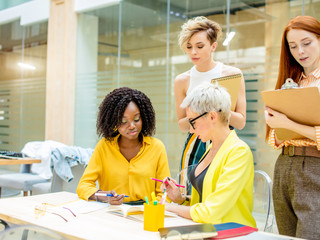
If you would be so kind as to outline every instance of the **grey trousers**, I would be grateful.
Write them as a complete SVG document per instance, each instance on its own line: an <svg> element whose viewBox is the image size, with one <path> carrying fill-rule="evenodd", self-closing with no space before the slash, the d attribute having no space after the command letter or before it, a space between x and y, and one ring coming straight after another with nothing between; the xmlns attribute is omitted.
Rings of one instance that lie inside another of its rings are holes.
<svg viewBox="0 0 320 240"><path fill-rule="evenodd" d="M280 154L275 165L273 191L273 197L276 220L279 231L280 234L307 239L318 240L320 239L320 158L312 157L296 156L290 157L287 155Z"/></svg>

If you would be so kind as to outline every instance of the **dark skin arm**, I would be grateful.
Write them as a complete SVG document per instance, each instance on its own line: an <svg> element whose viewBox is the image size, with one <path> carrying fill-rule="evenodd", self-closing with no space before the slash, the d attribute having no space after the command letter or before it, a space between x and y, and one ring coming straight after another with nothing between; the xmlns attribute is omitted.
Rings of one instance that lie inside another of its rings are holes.
<svg viewBox="0 0 320 240"><path fill-rule="evenodd" d="M114 190L110 191L105 191L99 190L96 192L103 194L111 194L114 196L112 197L106 196L95 196L95 193L90 196L89 199L92 200L96 200L96 197L97 197L97 200L104 202L106 202L112 205L121 205L123 202L124 198L124 194L118 195L117 194Z"/></svg>

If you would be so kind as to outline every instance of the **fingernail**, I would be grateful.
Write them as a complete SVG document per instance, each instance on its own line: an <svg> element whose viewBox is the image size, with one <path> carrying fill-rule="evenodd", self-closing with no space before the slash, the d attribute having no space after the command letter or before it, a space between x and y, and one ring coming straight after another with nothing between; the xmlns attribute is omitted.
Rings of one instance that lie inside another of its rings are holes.
<svg viewBox="0 0 320 240"><path fill-rule="evenodd" d="M171 181L170 177L168 177L168 180Z"/></svg>

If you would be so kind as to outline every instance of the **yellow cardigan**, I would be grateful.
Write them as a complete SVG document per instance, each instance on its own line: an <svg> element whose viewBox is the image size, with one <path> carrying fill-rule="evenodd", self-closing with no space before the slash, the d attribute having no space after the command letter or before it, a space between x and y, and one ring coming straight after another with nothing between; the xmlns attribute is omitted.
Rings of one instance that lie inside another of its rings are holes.
<svg viewBox="0 0 320 240"><path fill-rule="evenodd" d="M161 141L152 137L143 137L143 145L138 154L128 162L122 154L121 154L118 143L119 135L110 142L103 137L98 143L82 177L79 182L77 189L78 196L82 199L88 200L88 198L98 190L96 186L96 181L98 181L99 189L106 191L114 190L119 194L125 194L131 196L125 199L125 201L134 201L142 199L146 196L151 200L151 193L154 191L159 201L162 195L160 188L161 183L151 180L150 178L162 179L170 175L170 172L165 147Z"/></svg>
<svg viewBox="0 0 320 240"><path fill-rule="evenodd" d="M204 178L202 196L203 202L199 203L199 196L196 190L192 188L190 215L195 222L216 224L228 222L235 222L249 226L256 227L255 221L252 215L253 205L253 191L254 169L252 152L246 143L239 139L234 129L229 135L220 148L211 163Z"/></svg>

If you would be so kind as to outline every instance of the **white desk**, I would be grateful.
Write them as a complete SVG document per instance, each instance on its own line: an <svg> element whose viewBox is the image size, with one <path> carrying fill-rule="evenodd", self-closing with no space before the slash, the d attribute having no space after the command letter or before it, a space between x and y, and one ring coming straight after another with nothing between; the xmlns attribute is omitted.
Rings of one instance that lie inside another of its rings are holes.
<svg viewBox="0 0 320 240"><path fill-rule="evenodd" d="M65 192L58 192L27 197L23 197L0 199L0 219L16 224L32 224L41 226L55 231L69 239L92 239L96 240L103 239L121 240L125 239L136 240L153 240L151 239L160 240L159 232L149 232L143 230L143 223L134 221L108 213L102 209L90 213L82 214L78 214L77 217L68 218L68 222L55 215L46 213L45 216L40 216L37 220L35 214L34 207L44 202L56 205L79 199L76 194ZM194 224L193 221L181 218L165 218L165 227L173 226ZM278 238L291 239L282 236L266 234L266 236L275 236ZM235 239L242 239L241 238L232 238Z"/></svg>
<svg viewBox="0 0 320 240"><path fill-rule="evenodd" d="M85 214L78 214L77 217L72 218L68 218L68 223L59 217L51 214L47 214L36 219L34 207L44 202L57 205L78 199L76 194L65 192L59 192L57 193L52 193L25 197L9 198L0 200L0 219L16 224L32 224L37 225L56 231L69 239L110 239L114 240L119 239L141 240L146 239L160 239L158 232L149 232L143 230L143 223L110 214L105 211L101 210ZM165 226L169 226L193 224L193 222L189 220L181 218L166 218L165 222Z"/></svg>

